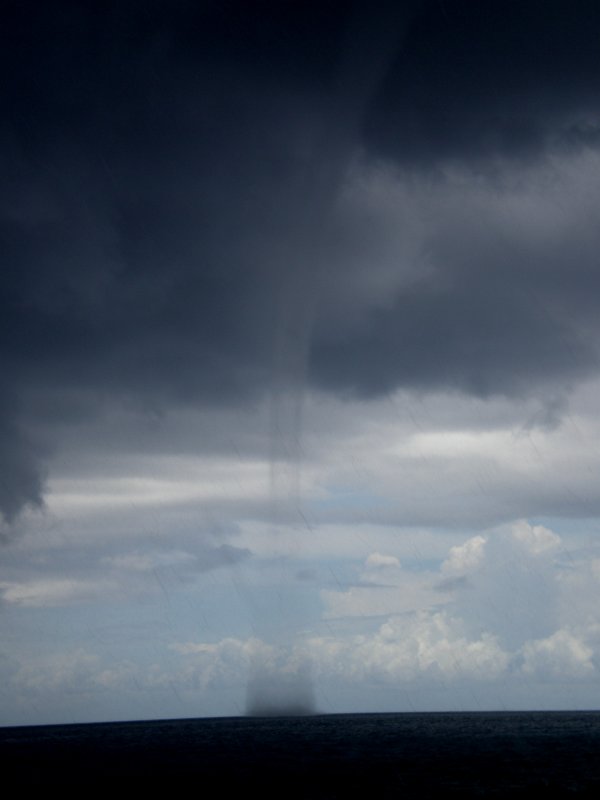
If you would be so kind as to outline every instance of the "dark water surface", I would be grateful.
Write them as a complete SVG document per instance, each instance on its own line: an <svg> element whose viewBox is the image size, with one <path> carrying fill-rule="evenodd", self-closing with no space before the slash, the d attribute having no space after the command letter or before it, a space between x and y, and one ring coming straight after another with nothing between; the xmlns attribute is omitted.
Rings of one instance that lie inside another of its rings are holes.
<svg viewBox="0 0 600 800"><path fill-rule="evenodd" d="M200 796L239 797L256 790L260 797L303 798L520 797L600 797L600 712L501 712L497 713L432 713L333 715L289 718L223 718L7 728L0 728L0 761L5 786L12 777L20 789L61 789L82 795L97 789L115 792L153 789L169 792L176 790Z"/></svg>

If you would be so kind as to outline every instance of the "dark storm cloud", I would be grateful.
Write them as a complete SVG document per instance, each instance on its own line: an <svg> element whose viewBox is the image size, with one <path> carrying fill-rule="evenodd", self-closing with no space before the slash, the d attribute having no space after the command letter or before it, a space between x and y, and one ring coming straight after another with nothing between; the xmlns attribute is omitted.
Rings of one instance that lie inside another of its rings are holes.
<svg viewBox="0 0 600 800"><path fill-rule="evenodd" d="M569 382L587 372L580 367L596 363L595 353L575 339L572 330L564 329L542 315L525 308L502 295L444 292L432 287L419 291L410 291L398 298L391 308L377 313L367 331L338 343L320 346L313 369L316 377L326 388L347 387L367 396L393 390L399 382L421 388L456 388L478 395L523 393L537 381L543 383L550 373ZM363 366L357 375L357 363Z"/></svg>
<svg viewBox="0 0 600 800"><path fill-rule="evenodd" d="M362 304L362 284L346 271L346 257L364 222L346 219L336 201L355 153L367 163L387 163L404 179L442 181L448 163L484 176L492 185L502 171L530 167L551 152L578 153L598 145L595 38L600 28L600 13L594 4L445 2L409 4L311 3L15 3L8 6L3 23L0 232L3 256L0 346L8 403L1 403L4 479L0 508L9 519L26 503L39 502L41 482L33 433L71 422L73 395L79 397L78 421L92 413L99 399L135 399L152 410L176 404L244 405L288 382L296 386L306 375L322 388L370 395L399 386L443 388L479 393L526 391L551 379L574 381L596 368L595 347L578 330L577 314L584 307L584 321L593 320L597 285L593 235L575 252L553 253L549 271L540 278L524 248L515 253L481 235L467 254L463 234L442 219L427 244L436 268L433 276L393 293L383 312ZM543 302L534 308L524 299L541 293Z"/></svg>
<svg viewBox="0 0 600 800"><path fill-rule="evenodd" d="M547 229L546 241L519 240L519 236L501 216L492 198L492 209L473 208L473 198L452 192L441 208L447 219L433 221L427 243L427 269L423 277L398 290L384 306L373 310L360 323L340 337L324 323L321 342L315 350L312 367L315 379L328 388L348 389L366 397L392 391L400 385L428 390L451 389L483 397L492 395L519 396L550 392L546 401L556 404L556 395L597 370L598 360L594 298L600 288L597 254L600 241L595 228L583 231L576 226L557 242L550 218L542 223ZM463 214L450 206L466 199L469 205ZM598 202L600 193L595 193L592 202Z"/></svg>
<svg viewBox="0 0 600 800"><path fill-rule="evenodd" d="M565 2L487 0L479 4L461 0L422 3L409 37L377 93L365 130L369 146L405 164L429 168L447 160L475 163L484 169L489 158L499 156L529 161L540 156L547 147L598 143L597 89L600 78L597 44L600 21L600 8L593 1L578 3L576 9Z"/></svg>

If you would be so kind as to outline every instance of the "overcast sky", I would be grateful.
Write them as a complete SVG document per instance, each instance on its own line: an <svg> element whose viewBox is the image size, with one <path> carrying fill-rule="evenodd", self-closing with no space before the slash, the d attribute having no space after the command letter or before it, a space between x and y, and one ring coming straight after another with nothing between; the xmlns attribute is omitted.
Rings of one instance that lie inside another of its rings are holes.
<svg viewBox="0 0 600 800"><path fill-rule="evenodd" d="M600 660L600 4L591 0L416 0L409 2L125 1L36 3L6 3L0 37L0 230L2 277L0 300L0 724L239 714L271 707L338 711L598 707Z"/></svg>

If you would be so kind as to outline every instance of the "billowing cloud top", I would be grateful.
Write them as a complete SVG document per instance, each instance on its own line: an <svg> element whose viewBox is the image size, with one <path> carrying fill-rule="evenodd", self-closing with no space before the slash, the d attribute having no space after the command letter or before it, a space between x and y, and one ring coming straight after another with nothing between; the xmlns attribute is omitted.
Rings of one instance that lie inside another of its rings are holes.
<svg viewBox="0 0 600 800"><path fill-rule="evenodd" d="M598 370L599 135L599 6L592 2L434 0L414 3L121 2L10 3L3 20L0 142L3 176L0 203L4 279L0 305L2 380L0 395L0 509L7 520L42 497L42 462L68 426L89 420L104 404L132 403L153 411L188 404L203 407L248 405L267 393L305 385L344 396L374 397L397 388L545 397L550 417L569 388Z"/></svg>

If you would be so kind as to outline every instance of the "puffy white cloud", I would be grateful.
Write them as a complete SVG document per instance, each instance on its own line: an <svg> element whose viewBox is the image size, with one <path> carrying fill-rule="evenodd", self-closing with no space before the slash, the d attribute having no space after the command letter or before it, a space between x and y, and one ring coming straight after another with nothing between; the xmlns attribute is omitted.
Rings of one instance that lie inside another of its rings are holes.
<svg viewBox="0 0 600 800"><path fill-rule="evenodd" d="M246 640L228 638L215 643L197 643L191 642L172 645L173 649L182 654L186 661L178 676L183 685L199 688L205 691L212 688L246 687L246 709L249 713L264 714L287 712L307 712L315 710L311 674L311 666L306 648L298 644L288 647L268 643L254 637Z"/></svg>
<svg viewBox="0 0 600 800"><path fill-rule="evenodd" d="M342 641L328 637L312 638L309 643L316 672L354 681L375 680L396 681L441 676L450 680L465 678L488 680L497 678L508 666L510 655L504 652L492 634L484 633L480 637L470 638L461 621L444 612L421 612L414 615L393 618L384 624L372 635L361 635Z"/></svg>
<svg viewBox="0 0 600 800"><path fill-rule="evenodd" d="M86 580L66 578L46 579L37 579L21 582L0 582L0 591L3 601L10 604L29 607L42 607L67 605L79 602L86 602L98 597L107 596L116 588L110 580Z"/></svg>
<svg viewBox="0 0 600 800"><path fill-rule="evenodd" d="M11 682L15 690L23 692L32 692L38 694L62 692L71 693L78 693L101 690L109 687L111 682L108 671L103 671L98 658L95 654L81 648L61 653L50 655L21 664ZM115 667L111 673L116 674Z"/></svg>
<svg viewBox="0 0 600 800"><path fill-rule="evenodd" d="M204 689L217 685L239 685L244 683L253 665L258 663L266 670L274 670L282 657L277 648L255 637L244 640L228 637L214 643L196 642L175 643L170 648L186 658L179 676L186 684Z"/></svg>
<svg viewBox="0 0 600 800"><path fill-rule="evenodd" d="M600 645L600 612L598 606L598 559L578 559L566 553L561 538L548 528L521 520L512 525L474 536L451 548L438 573L382 564L385 558L372 559L376 564L362 574L363 583L340 591L330 590L321 592L328 619L389 617L376 634L338 641L325 636L313 640L316 661L333 671L336 662L345 675L365 675L374 671L383 676L402 675L415 679L436 670L449 677L454 669L457 679L471 670L497 676L503 671L520 671L525 675L544 675L549 679L586 677L593 668L594 653ZM385 571L385 583L373 579Z"/></svg>
<svg viewBox="0 0 600 800"><path fill-rule="evenodd" d="M560 537L548 529L541 525L532 525L523 520L516 522L512 527L512 535L515 541L522 545L526 550L535 555L554 551L560 546L561 542Z"/></svg>
<svg viewBox="0 0 600 800"><path fill-rule="evenodd" d="M452 609L475 631L491 631L511 651L517 650L525 641L547 637L558 627L561 590L559 577L561 573L559 558L561 550L561 539L555 533L541 526L532 525L522 520L512 525L472 537L463 544L452 548L447 559L442 563L441 574L447 579L441 583L452 592Z"/></svg>
<svg viewBox="0 0 600 800"><path fill-rule="evenodd" d="M427 571L414 571L402 568L400 561L397 557L376 551L369 554L364 563L365 569L359 574L357 582L339 590L323 589L320 594L324 607L324 616L328 619L351 617L377 617L393 615L425 609L443 604L447 600L435 585L435 575Z"/></svg>
<svg viewBox="0 0 600 800"><path fill-rule="evenodd" d="M472 571L483 562L486 540L482 535L478 535L468 540L463 544L451 548L448 558L443 563L441 568L443 573L455 574L456 573L460 574Z"/></svg>
<svg viewBox="0 0 600 800"><path fill-rule="evenodd" d="M494 636L488 632L476 637L470 636L463 623L446 612L424 612L391 618L371 634L327 636L314 636L289 647L271 644L255 638L245 640L225 639L215 643L192 642L175 644L171 648L185 657L185 665L179 674L179 678L205 688L237 681L242 682L257 675L265 676L282 686L300 676L354 683L359 682L393 682L443 678L448 681L467 679L491 681L506 671L511 655L503 650Z"/></svg>
<svg viewBox="0 0 600 800"><path fill-rule="evenodd" d="M389 567L401 567L399 559L394 556L382 554L378 552L372 552L367 558L364 565L369 569L375 569Z"/></svg>
<svg viewBox="0 0 600 800"><path fill-rule="evenodd" d="M564 629L560 629L545 639L528 642L523 646L523 672L541 679L557 678L568 679L575 679L590 676L595 672L593 657L594 653L591 647L570 631Z"/></svg>

